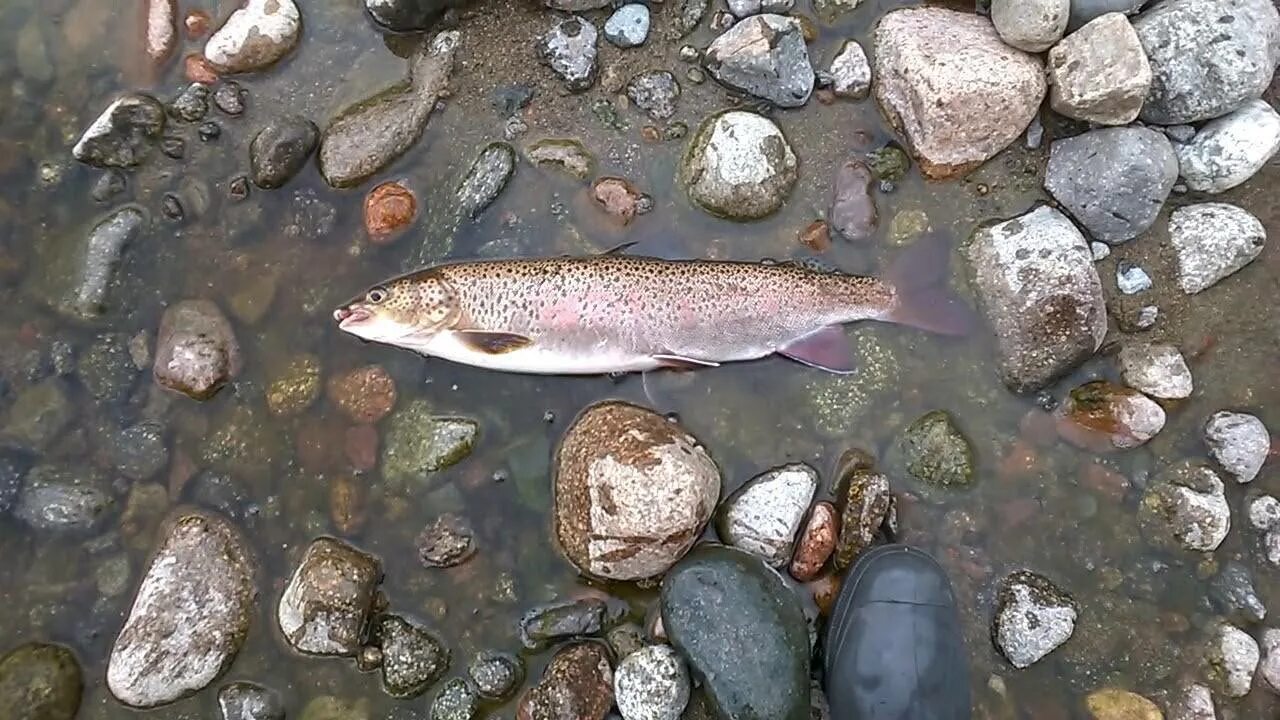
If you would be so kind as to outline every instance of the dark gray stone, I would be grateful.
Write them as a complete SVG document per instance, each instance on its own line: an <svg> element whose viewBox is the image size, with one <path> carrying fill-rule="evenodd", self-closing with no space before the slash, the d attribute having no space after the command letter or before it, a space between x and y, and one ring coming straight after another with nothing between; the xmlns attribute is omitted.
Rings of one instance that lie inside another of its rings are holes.
<svg viewBox="0 0 1280 720"><path fill-rule="evenodd" d="M157 421L144 421L110 435L107 439L106 456L112 466L127 478L139 481L148 479L154 476L168 464L169 454L164 427Z"/></svg>
<svg viewBox="0 0 1280 720"><path fill-rule="evenodd" d="M1263 601L1259 596L1254 586L1253 579L1248 568L1238 562L1228 560L1209 584L1209 599L1218 612L1235 622L1252 623L1260 623L1265 619L1267 610Z"/></svg>
<svg viewBox="0 0 1280 720"><path fill-rule="evenodd" d="M165 112L160 102L153 97L140 93L128 93L115 100L89 127L73 147L72 154L79 161L99 167L135 167L144 160L147 150L161 135L165 122Z"/></svg>
<svg viewBox="0 0 1280 720"><path fill-rule="evenodd" d="M798 20L783 15L765 14L750 17L738 23L710 44L704 55L704 65L713 78L727 86L769 101L780 107L799 107L807 102L815 84L815 74L810 62L802 28Z"/></svg>
<svg viewBox="0 0 1280 720"><path fill-rule="evenodd" d="M28 474L14 514L33 528L50 531L87 533L100 527L114 508L115 504L107 479L91 468L74 468L70 466L43 464L32 468Z"/></svg>
<svg viewBox="0 0 1280 720"><path fill-rule="evenodd" d="M296 175L306 163L319 142L319 130L309 119L291 115L274 119L253 138L250 147L251 178L259 188L272 189L281 187Z"/></svg>
<svg viewBox="0 0 1280 720"><path fill-rule="evenodd" d="M1072 0L1070 4L1070 12L1067 31L1073 32L1090 21L1102 15L1113 12L1119 12L1129 15L1136 13L1148 0Z"/></svg>
<svg viewBox="0 0 1280 720"><path fill-rule="evenodd" d="M80 706L83 689L82 672L74 654L66 647L40 643L28 643L14 649L0 659L0 715L6 720L73 720Z"/></svg>
<svg viewBox="0 0 1280 720"><path fill-rule="evenodd" d="M284 720L285 710L278 693L271 689L251 682L240 681L223 686L218 693L218 703L223 720Z"/></svg>
<svg viewBox="0 0 1280 720"><path fill-rule="evenodd" d="M640 109L646 112L655 120L664 120L674 115L677 101L681 93L680 85L673 74L667 71L652 71L636 75L626 86L626 95Z"/></svg>
<svg viewBox="0 0 1280 720"><path fill-rule="evenodd" d="M575 637L599 635L605 628L608 606L604 601L597 598L586 598L576 601L550 604L533 608L522 617L520 623L520 637L523 645L529 649L537 649L559 640Z"/></svg>
<svg viewBox="0 0 1280 720"><path fill-rule="evenodd" d="M128 247L136 239L147 224L147 216L141 209L127 205L116 210L92 227L86 235L74 234L61 239L47 249L47 263L45 267L45 285L48 289L47 301L58 310L75 319L92 320L107 312L108 298Z"/></svg>
<svg viewBox="0 0 1280 720"><path fill-rule="evenodd" d="M407 32L427 30L451 5L462 5L461 1L437 0L364 0L365 7L369 14L380 26L395 32Z"/></svg>
<svg viewBox="0 0 1280 720"><path fill-rule="evenodd" d="M209 86L202 83L192 83L170 103L167 109L171 116L186 122L196 122L202 120L208 112L208 102L210 94Z"/></svg>
<svg viewBox="0 0 1280 720"><path fill-rule="evenodd" d="M475 218L496 199L508 183L515 168L515 151L509 144L502 142L494 142L485 147L476 158L467 174L460 183L455 193L455 198L461 217Z"/></svg>

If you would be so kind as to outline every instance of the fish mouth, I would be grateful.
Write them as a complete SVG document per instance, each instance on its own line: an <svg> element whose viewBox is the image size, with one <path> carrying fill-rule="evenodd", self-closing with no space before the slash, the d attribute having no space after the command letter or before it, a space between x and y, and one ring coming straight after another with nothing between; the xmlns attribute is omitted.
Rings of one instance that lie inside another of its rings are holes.
<svg viewBox="0 0 1280 720"><path fill-rule="evenodd" d="M340 329L350 331L351 327L367 321L372 318L372 313L366 308L359 306L345 306L337 309L333 312L333 316Z"/></svg>

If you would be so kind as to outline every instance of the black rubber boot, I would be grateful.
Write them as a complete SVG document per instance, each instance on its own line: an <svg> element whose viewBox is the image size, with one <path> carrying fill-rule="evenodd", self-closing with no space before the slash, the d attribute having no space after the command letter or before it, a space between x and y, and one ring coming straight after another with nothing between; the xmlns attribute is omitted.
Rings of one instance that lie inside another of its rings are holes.
<svg viewBox="0 0 1280 720"><path fill-rule="evenodd" d="M902 544L877 547L860 557L845 580L828 627L825 646L825 683L833 720L969 720L971 716L969 664L953 593L944 571L930 555Z"/></svg>

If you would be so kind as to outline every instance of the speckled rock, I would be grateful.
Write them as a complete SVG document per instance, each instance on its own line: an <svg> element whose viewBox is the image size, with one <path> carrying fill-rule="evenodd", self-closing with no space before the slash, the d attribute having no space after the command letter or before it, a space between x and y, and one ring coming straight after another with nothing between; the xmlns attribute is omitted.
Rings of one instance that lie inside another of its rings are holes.
<svg viewBox="0 0 1280 720"><path fill-rule="evenodd" d="M838 572L851 566L858 556L871 546L890 513L894 503L887 477L873 470L868 463L858 463L848 472L848 485L843 498L840 533L834 556L834 566Z"/></svg>
<svg viewBox="0 0 1280 720"><path fill-rule="evenodd" d="M239 681L222 686L217 697L222 720L285 720L285 709L279 694L274 690L248 681Z"/></svg>
<svg viewBox="0 0 1280 720"><path fill-rule="evenodd" d="M107 687L118 700L132 707L149 708L169 703L205 688L229 667L247 636L257 596L252 556L240 533L224 519L213 514L188 511L170 518L161 532L158 548L141 582L124 625L113 646L106 673Z"/></svg>
<svg viewBox="0 0 1280 720"><path fill-rule="evenodd" d="M72 148L72 156L81 162L98 167L134 167L142 163L151 148L160 137L165 124L165 112L161 103L153 97L142 93L128 93L114 100L86 130Z"/></svg>
<svg viewBox="0 0 1280 720"><path fill-rule="evenodd" d="M1104 381L1093 381L1073 389L1055 413L1059 435L1077 447L1098 453L1104 453L1131 449L1145 444L1163 429L1167 418L1166 413L1160 405L1136 390Z"/></svg>
<svg viewBox="0 0 1280 720"><path fill-rule="evenodd" d="M384 690L391 696L401 698L414 697L421 694L442 677L449 667L450 653L441 640L429 630L400 616L384 615L375 622L374 633L382 652L381 670Z"/></svg>
<svg viewBox="0 0 1280 720"><path fill-rule="evenodd" d="M289 416L299 414L312 404L319 396L321 388L321 369L319 357L308 352L293 357L281 371L272 377L266 391L266 400L269 411L275 416Z"/></svg>
<svg viewBox="0 0 1280 720"><path fill-rule="evenodd" d="M649 33L651 20L648 6L642 3L632 3L622 5L609 17L604 26L604 32L607 40L616 46L623 49L635 47L643 44L647 38Z"/></svg>
<svg viewBox="0 0 1280 720"><path fill-rule="evenodd" d="M649 410L621 402L606 402L590 407L582 413L565 433L554 459L555 532L561 548L578 569L593 576L617 580L635 580L659 576L689 550L712 515L721 489L720 471L699 442L678 425Z"/></svg>
<svg viewBox="0 0 1280 720"><path fill-rule="evenodd" d="M474 720L479 716L481 709L481 699L476 690L464 680L460 678L453 678L446 683L432 701L430 712L430 720Z"/></svg>
<svg viewBox="0 0 1280 720"><path fill-rule="evenodd" d="M1116 282L1117 288L1122 294L1131 295L1149 290L1155 285L1147 272L1141 267L1127 260L1121 260L1116 265Z"/></svg>
<svg viewBox="0 0 1280 720"><path fill-rule="evenodd" d="M1100 281L1087 243L1072 223L1058 211L1044 205L1023 216L978 231L966 249L975 291L996 336L1001 380L1015 392L1032 392L1042 389L1092 356L1101 345L1107 329L1106 309Z"/></svg>
<svg viewBox="0 0 1280 720"><path fill-rule="evenodd" d="M426 400L416 399L401 406L387 418L381 465L384 478L396 488L429 485L438 472L459 462L469 455L476 441L479 429L477 424L469 419L434 416Z"/></svg>
<svg viewBox="0 0 1280 720"><path fill-rule="evenodd" d="M274 119L255 135L250 145L250 157L251 177L258 188L271 189L282 187L304 167L319 142L319 130L310 120L296 115L285 115Z"/></svg>
<svg viewBox="0 0 1280 720"><path fill-rule="evenodd" d="M813 508L797 543L796 550L789 567L792 577L801 582L808 582L817 578L827 561L835 551L840 533L839 514L829 502L818 502Z"/></svg>
<svg viewBox="0 0 1280 720"><path fill-rule="evenodd" d="M264 69L274 64L286 55L297 45L302 29L301 15L294 0L245 0L243 6L233 12L222 26L211 35L204 49L205 59L223 73L240 73Z"/></svg>
<svg viewBox="0 0 1280 720"><path fill-rule="evenodd" d="M1261 661L1258 669L1268 689L1275 693L1280 694L1280 629L1267 628L1262 631L1260 646Z"/></svg>
<svg viewBox="0 0 1280 720"><path fill-rule="evenodd" d="M1148 486L1140 504L1138 519L1144 536L1156 546L1166 548L1182 548L1192 551L1205 552L1215 550L1225 538L1230 528L1230 508L1225 499L1223 482L1211 468L1188 461L1171 467L1159 474Z"/></svg>
<svg viewBox="0 0 1280 720"><path fill-rule="evenodd" d="M82 671L74 654L64 646L33 642L18 646L0 658L0 710L6 720L74 720L81 702L83 683Z"/></svg>
<svg viewBox="0 0 1280 720"><path fill-rule="evenodd" d="M1260 650L1256 641L1241 629L1224 622L1215 629L1205 652L1205 677L1211 687L1230 698L1244 697L1252 687L1253 677L1260 660Z"/></svg>
<svg viewBox="0 0 1280 720"><path fill-rule="evenodd" d="M169 453L164 425L157 421L145 420L111 435L104 452L109 463L120 473L131 480L140 481L153 477L169 464Z"/></svg>
<svg viewBox="0 0 1280 720"><path fill-rule="evenodd" d="M1220 116L1261 95L1268 85L1280 61L1280 16L1271 0L1167 0L1142 13L1133 23L1149 59L1153 73L1153 82L1140 116L1144 122L1167 125L1196 122Z"/></svg>
<svg viewBox="0 0 1280 720"><path fill-rule="evenodd" d="M685 663L671 647L664 645L653 645L641 649L631 654L621 661L615 673L614 682L616 704L624 720L679 720L688 702L690 693L690 680Z"/></svg>
<svg viewBox="0 0 1280 720"><path fill-rule="evenodd" d="M1131 24L1122 13L1110 13L1099 17L1068 36L1050 50L1047 61L1051 106L1057 112L1068 117L1104 125L1125 125L1136 119L1150 87L1152 74L1145 52Z"/></svg>
<svg viewBox="0 0 1280 720"><path fill-rule="evenodd" d="M855 39L845 40L828 69L832 79L832 91L838 96L858 100L865 98L870 92L872 80L872 71L865 50Z"/></svg>
<svg viewBox="0 0 1280 720"><path fill-rule="evenodd" d="M1254 215L1236 206L1222 203L1205 203L1181 207L1173 211L1169 220L1169 237L1177 258L1179 285L1186 294L1194 294L1204 291L1243 268L1259 256L1266 241L1266 231L1263 225Z"/></svg>
<svg viewBox="0 0 1280 720"><path fill-rule="evenodd" d="M717 513L716 522L717 533L723 542L761 557L772 567L779 568L789 562L794 550L796 538L819 484L818 474L813 468L803 464L793 464L771 470L747 482L724 501Z"/></svg>
<svg viewBox="0 0 1280 720"><path fill-rule="evenodd" d="M1226 472L1240 483L1248 483L1257 477L1270 452L1270 434L1260 419L1253 415L1227 411L1220 411L1211 415L1204 428L1204 437L1210 455Z"/></svg>
<svg viewBox="0 0 1280 720"><path fill-rule="evenodd" d="M1200 684L1190 684L1181 689L1170 702L1168 720L1218 720L1211 692L1207 686Z"/></svg>
<svg viewBox="0 0 1280 720"><path fill-rule="evenodd" d="M1085 700L1085 705L1094 720L1163 720L1163 714L1154 702L1138 694L1118 688L1104 688L1090 693Z"/></svg>
<svg viewBox="0 0 1280 720"><path fill-rule="evenodd" d="M1220 193L1243 184L1256 174L1280 149L1280 115L1264 99L1254 99L1228 114L1205 124L1188 143L1173 145L1179 161L1180 173L1189 189L1210 193Z"/></svg>
<svg viewBox="0 0 1280 720"><path fill-rule="evenodd" d="M799 20L783 15L763 14L749 17L735 24L711 43L704 53L703 62L709 74L724 85L768 101L782 108L798 107L806 104L814 87L815 76L808 54L803 31Z"/></svg>
<svg viewBox="0 0 1280 720"><path fill-rule="evenodd" d="M964 488L973 481L973 451L969 442L956 426L953 418L945 411L935 410L920 417L903 430L889 454L889 464L901 468L912 477L934 488Z"/></svg>
<svg viewBox="0 0 1280 720"><path fill-rule="evenodd" d="M1130 343L1123 347L1117 357L1123 381L1128 385L1152 397L1164 399L1178 399L1190 397L1193 389L1192 375L1181 353L1175 346L1166 344Z"/></svg>
<svg viewBox="0 0 1280 720"><path fill-rule="evenodd" d="M992 0L990 10L992 23L1002 39L1008 44L1026 52L1037 53L1047 50L1061 39L1067 27L1069 15L1069 0Z"/></svg>
<svg viewBox="0 0 1280 720"><path fill-rule="evenodd" d="M779 209L789 196L797 178L797 159L781 130L771 120L753 113L742 111L728 111L706 119L691 141L681 164L680 179L692 201L711 214L732 220L751 220L767 216Z"/></svg>
<svg viewBox="0 0 1280 720"><path fill-rule="evenodd" d="M397 393L394 381L381 365L367 365L331 377L327 384L327 396L348 418L357 423L376 423L392 411L396 403Z"/></svg>
<svg viewBox="0 0 1280 720"><path fill-rule="evenodd" d="M562 648L552 659L540 681L522 695L517 709L516 720L603 720L613 705L613 673L605 646L594 643L577 643Z"/></svg>
<svg viewBox="0 0 1280 720"><path fill-rule="evenodd" d="M457 205L457 211L460 216L473 219L495 201L509 181L515 169L515 150L505 142L492 142L483 147L454 192L454 199Z"/></svg>
<svg viewBox="0 0 1280 720"><path fill-rule="evenodd" d="M382 574L380 560L333 538L321 537L311 543L291 577L280 600L276 616L280 628L291 645L298 651L309 654L354 656L359 650L374 599L374 593Z"/></svg>
<svg viewBox="0 0 1280 720"><path fill-rule="evenodd" d="M543 38L539 50L540 58L554 73L560 77L570 91L581 92L591 87L597 76L597 51L598 31L590 21L578 16L558 17Z"/></svg>
<svg viewBox="0 0 1280 720"><path fill-rule="evenodd" d="M1265 619L1267 612L1264 602L1257 593L1249 569L1244 565L1235 561L1227 561L1209 583L1208 596L1217 611L1230 620L1245 623L1260 623Z"/></svg>
<svg viewBox="0 0 1280 720"><path fill-rule="evenodd" d="M485 651L478 654L467 668L468 676L482 697L490 700L503 701L512 696L518 688L524 677L524 667L522 661L516 656L493 651Z"/></svg>
<svg viewBox="0 0 1280 720"><path fill-rule="evenodd" d="M625 89L628 98L640 109L656 120L664 120L671 117L676 112L676 103L681 93L680 85L673 74L667 71L649 71L633 77L628 83Z"/></svg>
<svg viewBox="0 0 1280 720"><path fill-rule="evenodd" d="M875 31L875 96L888 121L906 138L926 177L943 180L973 170L1017 139L1035 116L1047 88L1040 59L1005 45L987 18L939 7L924 7L893 10L880 19Z"/></svg>
<svg viewBox="0 0 1280 720"><path fill-rule="evenodd" d="M1270 495L1263 495L1253 498L1248 504L1248 515L1250 524L1255 530L1266 531L1280 526L1280 501Z"/></svg>
<svg viewBox="0 0 1280 720"><path fill-rule="evenodd" d="M532 608L522 616L519 626L520 641L526 648L532 650L544 647L555 642L575 637L599 635L605 627L609 606L599 598L589 597L572 601L558 602Z"/></svg>
<svg viewBox="0 0 1280 720"><path fill-rule="evenodd" d="M216 304L208 300L186 300L170 306L163 315L158 333L153 373L156 382L162 386L198 400L209 399L242 369L242 360L239 346L230 323Z"/></svg>
<svg viewBox="0 0 1280 720"><path fill-rule="evenodd" d="M1068 640L1073 634L1079 609L1075 601L1045 577L1028 571L1017 571L1005 579L1000 590L992 630L993 641L1005 658L1016 668L1025 668L1037 662Z"/></svg>

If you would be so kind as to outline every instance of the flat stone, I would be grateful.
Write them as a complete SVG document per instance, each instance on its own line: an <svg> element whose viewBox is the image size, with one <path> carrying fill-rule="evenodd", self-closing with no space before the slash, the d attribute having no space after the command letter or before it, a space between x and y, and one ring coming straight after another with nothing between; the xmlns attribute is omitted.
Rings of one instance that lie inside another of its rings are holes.
<svg viewBox="0 0 1280 720"><path fill-rule="evenodd" d="M808 54L802 27L798 19L776 14L753 15L737 23L708 46L703 57L704 66L712 77L729 87L763 99L783 108L798 107L806 104L814 87L815 75Z"/></svg>
<svg viewBox="0 0 1280 720"><path fill-rule="evenodd" d="M297 45L301 32L301 15L294 0L245 0L243 6L233 12L222 26L212 34L205 45L204 58L220 71L228 73L241 73L265 69L280 60Z"/></svg>
<svg viewBox="0 0 1280 720"><path fill-rule="evenodd" d="M1180 174L1189 189L1215 194L1237 187L1250 179L1280 150L1280 115L1265 100L1253 99L1226 115L1208 122L1188 143L1173 145L1179 161Z"/></svg>
<svg viewBox="0 0 1280 720"><path fill-rule="evenodd" d="M992 23L1002 39L1011 46L1028 52L1037 53L1047 50L1061 39L1067 27L1069 15L1070 0L992 0L990 10Z"/></svg>
<svg viewBox="0 0 1280 720"><path fill-rule="evenodd" d="M277 611L277 623L291 646L304 654L353 656L359 651L374 599L374 593L382 575L381 563L378 559L333 538L321 537L311 543L291 577L281 597Z"/></svg>
<svg viewBox="0 0 1280 720"><path fill-rule="evenodd" d="M1163 399L1180 399L1189 397L1193 389L1192 375L1182 355L1175 346L1164 344L1132 343L1124 346L1117 356L1123 381L1130 386L1152 397Z"/></svg>
<svg viewBox="0 0 1280 720"><path fill-rule="evenodd" d="M1144 50L1129 20L1122 13L1110 13L1101 16L1069 35L1049 51L1047 65L1050 88L1050 104L1055 111L1070 118L1105 125L1125 125L1136 119L1150 88L1152 73Z"/></svg>
<svg viewBox="0 0 1280 720"><path fill-rule="evenodd" d="M716 525L718 535L725 543L759 556L772 567L779 568L788 563L792 556L797 536L819 483L817 472L805 464L793 464L774 469L750 480L726 499L717 514Z"/></svg>
<svg viewBox="0 0 1280 720"><path fill-rule="evenodd" d="M1211 416L1204 427L1204 437L1211 457L1230 475L1240 483L1249 483L1257 477L1271 450L1270 434L1260 419L1251 414L1225 411L1218 411Z"/></svg>
<svg viewBox="0 0 1280 720"><path fill-rule="evenodd" d="M1204 291L1243 268L1259 256L1266 241L1266 230L1258 218L1242 208L1224 203L1205 203L1177 208L1169 218L1169 237L1177 258L1180 288L1187 294L1194 294Z"/></svg>
<svg viewBox="0 0 1280 720"><path fill-rule="evenodd" d="M767 117L744 111L727 111L706 119L693 138L684 156L680 171L680 179L690 197L699 207L716 216L736 220L748 220L762 218L778 210L789 196L798 176L796 157L781 130Z"/></svg>

